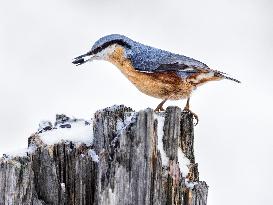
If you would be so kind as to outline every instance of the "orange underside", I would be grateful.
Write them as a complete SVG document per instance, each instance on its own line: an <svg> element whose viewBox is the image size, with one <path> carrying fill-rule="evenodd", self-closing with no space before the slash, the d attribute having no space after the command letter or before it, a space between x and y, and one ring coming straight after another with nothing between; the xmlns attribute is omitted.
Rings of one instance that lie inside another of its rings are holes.
<svg viewBox="0 0 273 205"><path fill-rule="evenodd" d="M123 74L142 92L150 96L162 99L167 99L176 100L184 98L188 98L193 90L200 84L202 84L208 81L215 80L216 77L207 78L205 79L201 79L198 83L194 83L189 80L185 80L180 77L174 72L164 72L150 73L140 72L134 69L130 61L124 58L124 51L122 47L118 47L114 52L109 58L109 61L118 67ZM193 79L198 75L190 77Z"/></svg>

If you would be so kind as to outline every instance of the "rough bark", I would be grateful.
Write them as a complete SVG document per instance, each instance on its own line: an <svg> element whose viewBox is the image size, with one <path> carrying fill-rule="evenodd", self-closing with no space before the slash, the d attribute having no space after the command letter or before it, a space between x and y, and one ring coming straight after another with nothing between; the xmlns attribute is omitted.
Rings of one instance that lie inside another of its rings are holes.
<svg viewBox="0 0 273 205"><path fill-rule="evenodd" d="M162 165L162 153L159 149L157 128L158 124L153 110L148 109L134 113L130 107L118 106L114 108L108 108L96 112L93 119L94 139L92 146L63 141L53 145L47 145L42 142L38 132L29 138L29 146L36 146L35 151L30 153L25 157L3 157L0 161L0 205L27 204L39 205L50 204L56 205L63 204L76 205L101 204L133 204L165 204L206 205L208 188L205 182L199 181L198 167L195 162L193 142L194 138L194 129L192 115L186 112L182 112L179 107L168 107L165 112L158 114L165 118L163 132L163 147L168 159L167 165ZM180 147L190 162L188 175L184 178L179 167L178 151ZM93 161L88 152L92 148L99 157L99 162Z"/></svg>

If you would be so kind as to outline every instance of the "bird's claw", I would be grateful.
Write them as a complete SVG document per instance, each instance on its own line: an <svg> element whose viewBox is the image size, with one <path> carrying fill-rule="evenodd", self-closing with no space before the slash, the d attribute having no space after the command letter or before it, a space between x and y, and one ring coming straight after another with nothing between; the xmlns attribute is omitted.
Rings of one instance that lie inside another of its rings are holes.
<svg viewBox="0 0 273 205"><path fill-rule="evenodd" d="M192 114L193 118L193 120L194 118L196 122L194 124L195 127L198 123L199 121L199 119L197 115L198 114L196 114L189 109L188 108L184 108L183 112L184 111L187 112L191 114Z"/></svg>
<svg viewBox="0 0 273 205"><path fill-rule="evenodd" d="M156 112L165 111L165 109L161 106L162 107L158 107L153 111Z"/></svg>

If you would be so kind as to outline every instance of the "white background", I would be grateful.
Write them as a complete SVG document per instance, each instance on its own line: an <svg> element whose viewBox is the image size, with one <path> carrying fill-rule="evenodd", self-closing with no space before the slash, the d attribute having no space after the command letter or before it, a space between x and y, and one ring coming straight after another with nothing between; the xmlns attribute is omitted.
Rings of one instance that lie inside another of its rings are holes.
<svg viewBox="0 0 273 205"><path fill-rule="evenodd" d="M198 59L211 67L231 74L243 83L239 84L227 80L209 83L195 91L191 100L191 109L199 115L200 123L195 129L195 149L196 159L199 164L200 178L209 184L208 205L253 204L272 204L273 142L272 130L273 124L272 66L273 54L273 27L272 0L242 0L158 1L127 1L106 1L46 0L7 1L1 0L0 15L0 129L0 154L27 146L27 139L30 134L36 131L39 121L45 119L53 120L56 113L63 113L77 117L89 119L96 110L115 104L124 104L138 110L149 107L154 108L161 101L142 94L112 65L106 62L94 62L76 68L71 62L72 58L88 51L97 39L110 33L120 33L140 42ZM184 107L185 101L171 101L166 104Z"/></svg>

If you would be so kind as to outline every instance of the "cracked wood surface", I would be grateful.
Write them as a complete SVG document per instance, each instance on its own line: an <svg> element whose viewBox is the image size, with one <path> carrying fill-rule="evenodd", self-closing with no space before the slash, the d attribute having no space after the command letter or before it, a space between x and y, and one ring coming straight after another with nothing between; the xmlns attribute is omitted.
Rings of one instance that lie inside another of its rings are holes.
<svg viewBox="0 0 273 205"><path fill-rule="evenodd" d="M36 150L25 157L4 158L0 159L0 205L28 204L39 205L51 204L55 205L66 204L70 205L107 204L123 204L127 205L161 204L206 205L208 190L206 183L199 180L198 166L195 162L193 142L194 142L194 129L192 115L186 112L182 112L179 107L168 107L166 111L158 114L164 117L163 138L163 148L169 160L167 166L162 166L161 152L158 147L158 136L157 129L158 123L152 109L147 109L134 113L130 107L118 106L114 108L108 108L96 112L93 119L94 141L92 147L84 144L74 144L70 142L62 142L52 145L43 144L37 132L29 138L29 146L36 145ZM189 173L185 179L179 168L177 151L179 147L190 161ZM99 162L94 162L87 152L92 148L99 157ZM125 121L130 118L130 122Z"/></svg>

